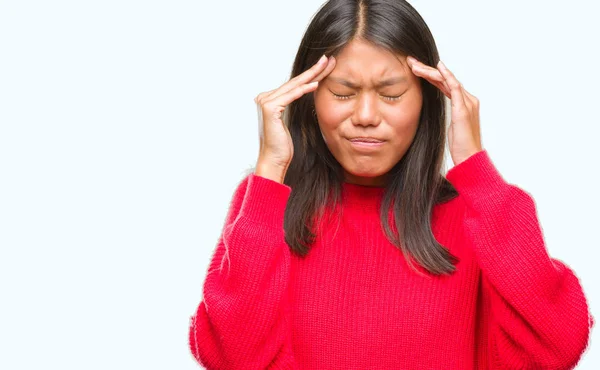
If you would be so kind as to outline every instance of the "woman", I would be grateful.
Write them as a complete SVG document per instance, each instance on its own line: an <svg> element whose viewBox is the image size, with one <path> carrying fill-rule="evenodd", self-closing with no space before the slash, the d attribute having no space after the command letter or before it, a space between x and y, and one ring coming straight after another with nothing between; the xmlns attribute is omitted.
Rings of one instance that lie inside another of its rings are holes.
<svg viewBox="0 0 600 370"><path fill-rule="evenodd" d="M204 283L204 297L190 321L189 344L196 361L210 369L572 369L587 347L593 320L579 280L569 267L548 255L531 195L502 179L480 140L479 102L440 61L432 34L421 17L407 2L398 0L334 0L326 2L313 18L300 44L289 82L276 89L258 95L260 151L256 167L237 187ZM444 177L441 172L446 141L446 96L451 102L451 120L447 142L454 166Z"/></svg>

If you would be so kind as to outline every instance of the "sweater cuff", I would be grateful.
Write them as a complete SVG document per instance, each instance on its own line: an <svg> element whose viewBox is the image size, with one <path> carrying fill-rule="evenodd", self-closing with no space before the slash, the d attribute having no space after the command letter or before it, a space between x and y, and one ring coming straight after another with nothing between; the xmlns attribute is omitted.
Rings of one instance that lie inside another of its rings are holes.
<svg viewBox="0 0 600 370"><path fill-rule="evenodd" d="M258 223L278 228L283 228L284 215L288 199L291 193L291 187L255 174L251 173L248 179L248 183L246 192L239 215Z"/></svg>
<svg viewBox="0 0 600 370"><path fill-rule="evenodd" d="M477 204L484 198L512 189L512 185L505 181L491 160L487 151L483 149L452 168L447 173L446 178L455 188L462 197L471 205Z"/></svg>

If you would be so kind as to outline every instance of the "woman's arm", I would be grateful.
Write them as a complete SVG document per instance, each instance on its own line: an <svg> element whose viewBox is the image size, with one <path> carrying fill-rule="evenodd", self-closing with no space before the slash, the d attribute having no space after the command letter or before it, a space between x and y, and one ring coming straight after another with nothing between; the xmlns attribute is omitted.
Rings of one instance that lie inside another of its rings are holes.
<svg viewBox="0 0 600 370"><path fill-rule="evenodd" d="M283 218L287 201L291 191L290 187L252 173L243 180L236 190L226 219L224 228L210 263L203 287L203 298L195 314L190 318L189 339L190 349L196 360L208 369L297 369L291 349L290 327L287 310L287 293L290 271L290 251L284 239Z"/></svg>
<svg viewBox="0 0 600 370"><path fill-rule="evenodd" d="M485 150L475 154L449 171L446 177L455 186L465 203L465 242L472 246L481 269L481 292L487 311L481 315L490 318L485 338L481 338L480 348L487 353L489 368L497 369L569 369L574 367L589 344L590 333L593 321L581 284L574 272L561 261L550 257L547 252L533 197L518 187L504 181Z"/></svg>

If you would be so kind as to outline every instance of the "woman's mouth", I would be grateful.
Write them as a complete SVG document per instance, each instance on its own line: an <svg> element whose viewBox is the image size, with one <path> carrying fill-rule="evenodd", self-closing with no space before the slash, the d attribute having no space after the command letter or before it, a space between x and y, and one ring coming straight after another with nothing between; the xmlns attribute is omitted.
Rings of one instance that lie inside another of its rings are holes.
<svg viewBox="0 0 600 370"><path fill-rule="evenodd" d="M381 147L382 147L385 142L386 141L377 141L364 139L351 139L349 141L354 149L358 151L370 151L377 150Z"/></svg>

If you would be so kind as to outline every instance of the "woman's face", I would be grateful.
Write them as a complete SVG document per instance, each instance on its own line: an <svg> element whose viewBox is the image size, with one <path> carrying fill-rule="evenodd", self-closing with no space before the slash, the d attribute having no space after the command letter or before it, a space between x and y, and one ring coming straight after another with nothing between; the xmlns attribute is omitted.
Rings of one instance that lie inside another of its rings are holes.
<svg viewBox="0 0 600 370"><path fill-rule="evenodd" d="M417 129L422 105L422 97L419 77L413 74L404 57L399 56L361 40L355 40L348 44L336 58L336 66L314 92L314 97L317 117L322 135L329 149L344 170L345 181L355 184L371 186L383 186L387 183L386 175L403 156L412 142ZM362 146L353 143L349 140L356 137L380 138L384 142L377 146ZM381 84L388 79L389 84Z"/></svg>

